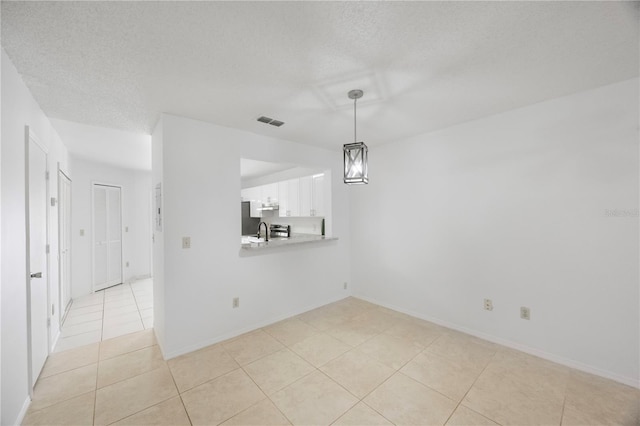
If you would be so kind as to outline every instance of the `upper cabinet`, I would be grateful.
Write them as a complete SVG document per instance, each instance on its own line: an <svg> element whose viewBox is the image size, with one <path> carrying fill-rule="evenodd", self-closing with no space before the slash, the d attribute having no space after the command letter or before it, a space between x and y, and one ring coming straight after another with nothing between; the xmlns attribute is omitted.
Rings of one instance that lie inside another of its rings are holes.
<svg viewBox="0 0 640 426"><path fill-rule="evenodd" d="M281 217L322 217L325 215L324 200L324 174L318 174L316 175L303 177L257 187L243 189L241 193L243 201L258 201L262 203L279 203L278 215Z"/></svg>
<svg viewBox="0 0 640 426"><path fill-rule="evenodd" d="M278 183L272 183L274 184L269 184L261 186L262 202L266 204L278 203Z"/></svg>
<svg viewBox="0 0 640 426"><path fill-rule="evenodd" d="M262 194L261 187L254 187L250 188L246 188L241 190L241 195L242 201L256 201L261 202L262 200Z"/></svg>
<svg viewBox="0 0 640 426"><path fill-rule="evenodd" d="M320 174L312 176L312 205L311 216L325 216L324 203L324 174Z"/></svg>
<svg viewBox="0 0 640 426"><path fill-rule="evenodd" d="M299 204L300 212L299 216L304 217L308 217L312 216L313 205L312 204L312 195L313 189L312 178L311 176L307 176L299 179Z"/></svg>
<svg viewBox="0 0 640 426"><path fill-rule="evenodd" d="M283 181L278 183L279 201L279 217L295 217L300 216L299 193L299 179L290 179L292 180Z"/></svg>
<svg viewBox="0 0 640 426"><path fill-rule="evenodd" d="M319 174L317 175L304 177L299 179L300 207L300 216L305 217L325 216L324 205L324 174Z"/></svg>

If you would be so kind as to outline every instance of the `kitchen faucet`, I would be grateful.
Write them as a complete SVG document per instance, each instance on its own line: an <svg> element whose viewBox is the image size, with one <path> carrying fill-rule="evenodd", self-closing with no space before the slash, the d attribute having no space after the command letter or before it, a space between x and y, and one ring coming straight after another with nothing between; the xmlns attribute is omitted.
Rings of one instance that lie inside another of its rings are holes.
<svg viewBox="0 0 640 426"><path fill-rule="evenodd" d="M266 222L260 222L258 226L258 232L257 237L260 238L260 234L262 225L264 224L265 230L265 241L268 242L268 224L267 226Z"/></svg>

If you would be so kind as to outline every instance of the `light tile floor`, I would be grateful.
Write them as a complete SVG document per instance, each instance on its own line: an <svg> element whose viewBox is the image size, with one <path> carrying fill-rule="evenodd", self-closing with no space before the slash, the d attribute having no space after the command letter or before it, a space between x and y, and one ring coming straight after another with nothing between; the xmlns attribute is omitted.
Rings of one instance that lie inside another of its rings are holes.
<svg viewBox="0 0 640 426"><path fill-rule="evenodd" d="M145 279L112 287L78 299L74 299L61 328L61 334L54 351L58 352L70 349L153 327L153 284L151 279Z"/></svg>
<svg viewBox="0 0 640 426"><path fill-rule="evenodd" d="M132 424L317 425L496 425L590 425L609 424L638 425L640 421L639 390L574 370L353 298L348 298L275 324L170 360L163 360L151 329L54 354L47 361L24 424Z"/></svg>

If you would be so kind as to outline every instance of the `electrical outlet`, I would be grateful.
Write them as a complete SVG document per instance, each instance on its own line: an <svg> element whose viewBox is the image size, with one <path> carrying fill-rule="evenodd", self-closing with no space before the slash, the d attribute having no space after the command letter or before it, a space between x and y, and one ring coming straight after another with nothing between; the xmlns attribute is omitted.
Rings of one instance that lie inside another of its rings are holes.
<svg viewBox="0 0 640 426"><path fill-rule="evenodd" d="M343 287L345 290L346 290L348 286L347 282L344 282Z"/></svg>
<svg viewBox="0 0 640 426"><path fill-rule="evenodd" d="M239 297L234 297L236 298L233 298L232 304L232 308L239 308Z"/></svg>
<svg viewBox="0 0 640 426"><path fill-rule="evenodd" d="M187 249L191 248L191 242L190 237L183 237L182 240L182 247L183 249Z"/></svg>
<svg viewBox="0 0 640 426"><path fill-rule="evenodd" d="M129 229L127 225L125 228L125 233L128 233Z"/></svg>
<svg viewBox="0 0 640 426"><path fill-rule="evenodd" d="M492 299L484 299L484 309L490 311L494 310L493 309Z"/></svg>
<svg viewBox="0 0 640 426"><path fill-rule="evenodd" d="M84 236L85 235L85 231L84 229L80 229L80 236Z"/></svg>
<svg viewBox="0 0 640 426"><path fill-rule="evenodd" d="M530 309L527 307L521 307L520 310L520 315L521 319L530 320Z"/></svg>
<svg viewBox="0 0 640 426"><path fill-rule="evenodd" d="M128 260L126 263L126 267L129 267L130 265Z"/></svg>

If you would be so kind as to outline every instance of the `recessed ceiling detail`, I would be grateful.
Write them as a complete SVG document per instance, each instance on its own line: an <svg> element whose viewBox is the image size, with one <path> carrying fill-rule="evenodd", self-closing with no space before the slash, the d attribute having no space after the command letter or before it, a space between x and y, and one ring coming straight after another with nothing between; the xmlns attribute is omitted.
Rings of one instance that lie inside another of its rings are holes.
<svg viewBox="0 0 640 426"><path fill-rule="evenodd" d="M353 109L353 103L349 98L345 97L345 93L349 92L353 87L361 88L367 95L366 99L359 100L360 106L381 101L385 99L383 87L379 74L374 72L367 71L331 79L323 82L315 86L315 91L324 102L334 110L349 109Z"/></svg>

